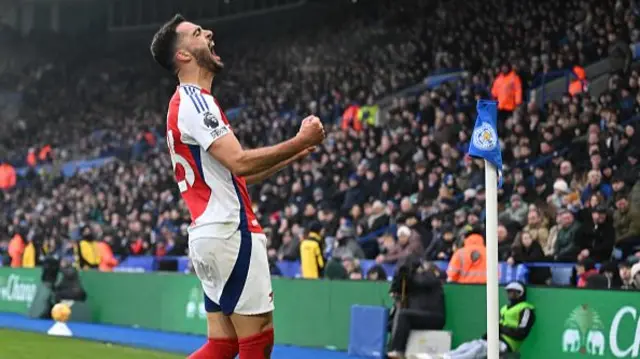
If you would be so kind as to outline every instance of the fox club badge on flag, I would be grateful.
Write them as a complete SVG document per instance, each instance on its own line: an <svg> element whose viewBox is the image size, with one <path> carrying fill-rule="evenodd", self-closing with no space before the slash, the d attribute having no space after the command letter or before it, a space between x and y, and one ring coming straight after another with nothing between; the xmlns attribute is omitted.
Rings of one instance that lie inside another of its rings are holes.
<svg viewBox="0 0 640 359"><path fill-rule="evenodd" d="M472 134L468 154L473 157L485 159L497 168L499 181L498 188L502 188L502 161L501 150L497 130L497 102L488 100L479 100L477 103L477 116L473 133Z"/></svg>

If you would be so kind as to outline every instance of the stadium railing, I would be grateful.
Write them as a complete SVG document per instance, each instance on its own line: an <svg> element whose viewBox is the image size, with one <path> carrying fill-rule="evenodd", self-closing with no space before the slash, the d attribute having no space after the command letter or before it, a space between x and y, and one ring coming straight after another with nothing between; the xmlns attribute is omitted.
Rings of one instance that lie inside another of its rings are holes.
<svg viewBox="0 0 640 359"><path fill-rule="evenodd" d="M526 283L529 272L531 268L549 268L551 272L551 284L562 286L569 285L576 263L545 262L536 262L523 264L519 264L512 266L505 262L500 262L499 269L500 276L499 281L503 284L513 280L518 280ZM150 256L129 256L121 262L119 266L115 268L115 271L129 272L148 272L157 271L161 269L163 265L169 262L173 262L177 272L187 273L189 269L189 259L185 256L164 256L160 257ZM292 278L300 278L300 261L278 261L277 266L281 272L283 277ZM365 275L376 264L375 260L358 260L361 271ZM387 279L391 280L396 270L396 264L380 264L387 275ZM448 266L448 261L433 261L442 271L446 271Z"/></svg>

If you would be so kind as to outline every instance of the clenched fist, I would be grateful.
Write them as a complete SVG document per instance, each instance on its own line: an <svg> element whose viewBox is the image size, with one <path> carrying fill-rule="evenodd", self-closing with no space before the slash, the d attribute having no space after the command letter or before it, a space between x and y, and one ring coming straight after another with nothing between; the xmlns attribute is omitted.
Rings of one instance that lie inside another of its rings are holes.
<svg viewBox="0 0 640 359"><path fill-rule="evenodd" d="M323 126L319 118L315 116L309 116L303 120L299 131L297 135L300 139L302 139L307 146L308 147L319 145L325 139L325 134Z"/></svg>

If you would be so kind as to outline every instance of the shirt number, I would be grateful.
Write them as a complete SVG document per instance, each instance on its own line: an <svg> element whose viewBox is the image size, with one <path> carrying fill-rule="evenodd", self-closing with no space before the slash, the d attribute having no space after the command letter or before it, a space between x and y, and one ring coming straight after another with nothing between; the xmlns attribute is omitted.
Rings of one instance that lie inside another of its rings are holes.
<svg viewBox="0 0 640 359"><path fill-rule="evenodd" d="M189 163L184 157L180 155L175 152L175 148L173 135L170 129L167 134L167 141L170 153L171 160L173 169L175 174L178 163L184 170L184 180L178 180L178 186L181 193L186 192L190 186L193 186L195 179L195 172L191 167Z"/></svg>

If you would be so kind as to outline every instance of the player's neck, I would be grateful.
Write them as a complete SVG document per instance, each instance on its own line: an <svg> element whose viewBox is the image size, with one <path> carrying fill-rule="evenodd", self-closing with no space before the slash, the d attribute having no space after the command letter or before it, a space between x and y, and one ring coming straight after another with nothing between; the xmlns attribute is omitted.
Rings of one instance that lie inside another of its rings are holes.
<svg viewBox="0 0 640 359"><path fill-rule="evenodd" d="M180 84L191 84L196 85L201 88L211 92L211 89L214 76L211 72L204 71L200 69L193 71L181 71L178 76Z"/></svg>

